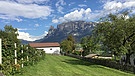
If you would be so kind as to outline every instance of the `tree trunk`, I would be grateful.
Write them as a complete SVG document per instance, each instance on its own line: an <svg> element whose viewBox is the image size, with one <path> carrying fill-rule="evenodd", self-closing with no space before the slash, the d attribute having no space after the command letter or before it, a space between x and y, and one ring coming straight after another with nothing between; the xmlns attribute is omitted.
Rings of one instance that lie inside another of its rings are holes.
<svg viewBox="0 0 135 76"><path fill-rule="evenodd" d="M126 53L126 59L125 64L131 64L130 60L130 56L133 54L130 54Z"/></svg>
<svg viewBox="0 0 135 76"><path fill-rule="evenodd" d="M126 57L125 64L130 64L130 56L131 54L126 53Z"/></svg>

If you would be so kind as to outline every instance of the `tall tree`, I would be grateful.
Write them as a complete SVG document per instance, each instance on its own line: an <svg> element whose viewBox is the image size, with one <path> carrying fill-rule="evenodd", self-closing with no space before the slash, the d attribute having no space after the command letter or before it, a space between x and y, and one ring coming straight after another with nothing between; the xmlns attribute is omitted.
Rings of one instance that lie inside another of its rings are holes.
<svg viewBox="0 0 135 76"><path fill-rule="evenodd" d="M70 43L70 45L72 48L72 50L75 50L75 40L73 36L72 35L68 35L67 39Z"/></svg>
<svg viewBox="0 0 135 76"><path fill-rule="evenodd" d="M60 45L61 45L62 51L67 53L71 53L72 52L72 48L71 43L72 45L71 41L65 40L63 40Z"/></svg>
<svg viewBox="0 0 135 76"><path fill-rule="evenodd" d="M66 38L68 39L63 40L61 43L61 47L64 52L71 53L74 49L75 51L75 40L72 35L70 35Z"/></svg>
<svg viewBox="0 0 135 76"><path fill-rule="evenodd" d="M96 39L94 39L93 35L91 36L87 36L82 38L81 40L81 44L83 48L83 56L87 55L91 53L95 53L94 52L99 50L100 44L99 45L96 41Z"/></svg>
<svg viewBox="0 0 135 76"><path fill-rule="evenodd" d="M129 59L130 61L130 55L131 55L135 52L134 48L135 44L135 17L133 16L128 19L124 18L126 17L125 14L123 14L120 16L110 14L106 19L104 22L99 23L95 29L94 28L95 35L96 33L96 38L98 38L101 43L102 45L103 43L103 47L111 51L113 51L111 52L115 55L121 55L126 54L126 64L129 64L130 63Z"/></svg>
<svg viewBox="0 0 135 76"><path fill-rule="evenodd" d="M12 40L10 41L14 43L18 43L21 42L17 39L18 33L17 32L17 28L13 28L10 24L10 26L6 25L4 28L4 31L8 34L8 38Z"/></svg>

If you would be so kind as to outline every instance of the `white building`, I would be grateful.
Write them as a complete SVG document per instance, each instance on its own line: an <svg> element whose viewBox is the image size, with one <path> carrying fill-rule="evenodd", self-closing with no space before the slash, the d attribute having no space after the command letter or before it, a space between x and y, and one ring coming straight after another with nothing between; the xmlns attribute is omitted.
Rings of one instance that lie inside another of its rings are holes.
<svg viewBox="0 0 135 76"><path fill-rule="evenodd" d="M60 54L60 44L56 42L52 42L50 43L29 43L30 46L37 49L42 49L48 54Z"/></svg>

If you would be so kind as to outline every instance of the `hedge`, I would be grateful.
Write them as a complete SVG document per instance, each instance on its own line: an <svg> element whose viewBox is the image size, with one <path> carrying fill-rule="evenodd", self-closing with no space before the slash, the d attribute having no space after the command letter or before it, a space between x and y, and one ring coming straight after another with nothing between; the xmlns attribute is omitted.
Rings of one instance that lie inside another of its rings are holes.
<svg viewBox="0 0 135 76"><path fill-rule="evenodd" d="M95 58L90 58L82 57L78 55L68 54L64 54L67 56L74 57L75 58L84 60L90 62L101 65L108 67L113 68L124 71L129 72L131 72L135 74L135 67L130 65L123 65L116 61L109 59L99 59L97 58L93 59Z"/></svg>

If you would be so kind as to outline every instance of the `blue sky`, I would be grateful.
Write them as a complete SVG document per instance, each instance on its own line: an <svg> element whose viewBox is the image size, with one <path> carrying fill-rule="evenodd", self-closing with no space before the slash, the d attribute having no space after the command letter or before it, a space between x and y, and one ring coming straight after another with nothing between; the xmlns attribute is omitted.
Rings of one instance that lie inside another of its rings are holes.
<svg viewBox="0 0 135 76"><path fill-rule="evenodd" d="M124 9L131 9L133 14L135 11L135 0L0 0L0 29L3 29L5 25L11 25L15 28L18 28L18 32L19 34L18 38L30 41L33 41L42 38L46 35L48 30L51 25L55 27L56 28L58 23L59 24L63 22L79 20L90 21L95 21L95 22L100 18L105 16L111 13L116 13Z"/></svg>

